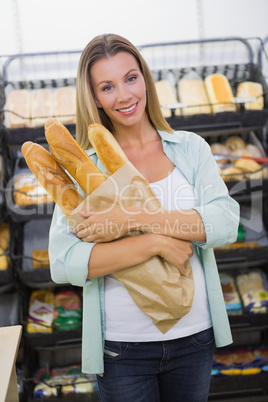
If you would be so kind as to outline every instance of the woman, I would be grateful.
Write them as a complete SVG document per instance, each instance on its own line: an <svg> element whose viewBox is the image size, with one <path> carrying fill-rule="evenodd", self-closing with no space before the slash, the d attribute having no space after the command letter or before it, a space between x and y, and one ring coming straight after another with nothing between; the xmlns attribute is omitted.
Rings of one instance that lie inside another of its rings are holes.
<svg viewBox="0 0 268 402"><path fill-rule="evenodd" d="M239 217L238 203L229 197L227 189L220 176L209 146L201 137L193 133L181 131L174 132L163 118L152 76L146 63L136 48L127 40L117 35L109 34L96 37L86 47L81 56L77 78L77 129L76 138L101 170L105 170L90 145L87 134L88 125L94 122L102 124L111 131L129 159L148 181L164 208L155 214L149 214L142 210L113 208L111 212L100 210L84 213L85 221L71 232L62 213L57 207L51 224L49 249L52 279L57 283L70 283L77 286L83 286L83 315L82 370L91 374L96 372L102 401L152 402L157 401L207 401L215 340L218 347L230 344L232 339L212 247L228 245L236 240ZM150 318L137 307L122 284L115 279L112 273L127 267L144 262L157 254L178 268L182 275L189 258L193 269L195 292L191 310L164 335L157 329ZM128 230L144 230L140 236L122 237ZM119 230L108 230L115 227Z"/></svg>

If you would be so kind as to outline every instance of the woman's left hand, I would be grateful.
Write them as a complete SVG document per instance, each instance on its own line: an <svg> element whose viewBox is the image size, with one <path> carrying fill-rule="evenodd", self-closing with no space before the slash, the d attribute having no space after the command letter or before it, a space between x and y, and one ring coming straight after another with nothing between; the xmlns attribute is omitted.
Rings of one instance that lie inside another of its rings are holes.
<svg viewBox="0 0 268 402"><path fill-rule="evenodd" d="M133 215L128 211L120 206L111 206L113 205L99 208L88 212L83 211L79 214L86 218L83 222L74 227L73 232L77 237L86 242L96 242L94 243L108 242L119 238L125 235L127 232L136 227L135 222L135 214Z"/></svg>

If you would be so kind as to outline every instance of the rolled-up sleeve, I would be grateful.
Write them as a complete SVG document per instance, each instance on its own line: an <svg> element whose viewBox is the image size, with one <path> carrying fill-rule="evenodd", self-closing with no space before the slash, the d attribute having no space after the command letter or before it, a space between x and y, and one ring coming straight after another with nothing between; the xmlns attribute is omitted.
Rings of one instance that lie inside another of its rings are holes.
<svg viewBox="0 0 268 402"><path fill-rule="evenodd" d="M196 198L199 203L194 208L200 215L203 221L206 233L206 242L202 243L198 242L196 244L204 249L228 245L236 241L237 237L240 212L240 208L238 202L229 195L228 189L221 177L219 173L217 164L211 152L210 146L204 139L200 139L199 161L195 179L195 189L198 193Z"/></svg>
<svg viewBox="0 0 268 402"><path fill-rule="evenodd" d="M54 283L60 284L69 283L75 286L83 286L92 283L87 279L88 273L88 263L92 249L96 243L90 243L84 242L77 238L75 234L73 234L71 229L66 220L65 216L58 206L56 206L53 215L50 228L49 239L49 248L48 246L49 253L51 277Z"/></svg>

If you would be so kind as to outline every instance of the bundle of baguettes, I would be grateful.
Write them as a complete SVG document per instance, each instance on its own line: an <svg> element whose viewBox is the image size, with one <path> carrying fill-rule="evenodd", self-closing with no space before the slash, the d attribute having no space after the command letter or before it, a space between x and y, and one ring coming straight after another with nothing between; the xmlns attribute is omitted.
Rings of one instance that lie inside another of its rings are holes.
<svg viewBox="0 0 268 402"><path fill-rule="evenodd" d="M90 194L102 183L107 179L92 161L90 158L73 137L67 128L55 118L49 118L45 124L45 133L51 154L46 149L40 145L29 141L23 144L21 150L28 166L39 182L52 197L54 201L62 210L67 217L81 203L84 198L79 194L70 176L64 170L65 168L77 182L86 194Z"/></svg>

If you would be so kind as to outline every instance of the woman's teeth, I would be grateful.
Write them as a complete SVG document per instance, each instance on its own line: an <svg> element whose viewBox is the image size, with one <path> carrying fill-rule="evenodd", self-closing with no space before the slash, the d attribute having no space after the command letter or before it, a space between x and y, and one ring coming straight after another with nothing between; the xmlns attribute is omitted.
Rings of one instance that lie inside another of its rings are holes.
<svg viewBox="0 0 268 402"><path fill-rule="evenodd" d="M136 104L134 104L134 105L126 109L119 109L120 112L129 112L133 110L135 108Z"/></svg>

